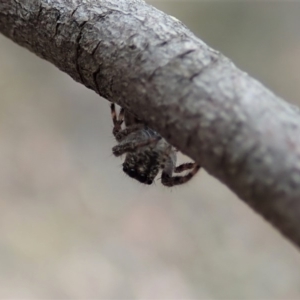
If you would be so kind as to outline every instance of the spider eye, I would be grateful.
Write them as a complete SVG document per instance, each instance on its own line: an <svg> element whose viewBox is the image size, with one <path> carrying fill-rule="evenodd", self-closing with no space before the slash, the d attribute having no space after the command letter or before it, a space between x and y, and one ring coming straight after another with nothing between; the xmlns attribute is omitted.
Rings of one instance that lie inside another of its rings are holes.
<svg viewBox="0 0 300 300"><path fill-rule="evenodd" d="M136 176L136 170L132 168L128 171L129 176L133 176L132 177Z"/></svg>
<svg viewBox="0 0 300 300"><path fill-rule="evenodd" d="M134 176L135 172L135 170L134 169L129 167L130 166L124 165L123 166L123 171L130 176Z"/></svg>
<svg viewBox="0 0 300 300"><path fill-rule="evenodd" d="M139 174L139 178L140 182L145 183L146 183L147 179L145 174L141 173L143 174Z"/></svg>
<svg viewBox="0 0 300 300"><path fill-rule="evenodd" d="M149 179L149 180L146 181L146 185L147 184L151 185L153 181Z"/></svg>

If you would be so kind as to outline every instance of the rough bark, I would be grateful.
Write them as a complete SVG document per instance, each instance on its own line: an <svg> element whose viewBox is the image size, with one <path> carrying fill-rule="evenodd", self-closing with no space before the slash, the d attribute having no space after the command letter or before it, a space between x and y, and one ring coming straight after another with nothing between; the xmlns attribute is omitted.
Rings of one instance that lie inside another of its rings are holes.
<svg viewBox="0 0 300 300"><path fill-rule="evenodd" d="M21 45L54 64L73 78L107 99L117 103L135 114L156 130L171 143L204 167L209 173L218 178L240 197L296 244L300 247L300 114L298 109L279 98L245 73L236 68L232 62L194 36L180 21L157 10L141 0L26 0L0 0L0 32Z"/></svg>

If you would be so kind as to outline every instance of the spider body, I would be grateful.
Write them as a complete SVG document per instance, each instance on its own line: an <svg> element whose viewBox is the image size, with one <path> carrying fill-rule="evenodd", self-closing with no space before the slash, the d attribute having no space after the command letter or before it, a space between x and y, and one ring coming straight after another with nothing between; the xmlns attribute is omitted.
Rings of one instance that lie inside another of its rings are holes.
<svg viewBox="0 0 300 300"><path fill-rule="evenodd" d="M122 108L118 117L115 109L115 105L111 103L111 112L114 126L113 133L118 143L119 144L112 149L114 156L121 156L122 154L126 154L125 160L123 164L123 170L126 174L142 183L151 185L161 169L162 173L161 181L163 185L171 187L172 186L182 184L188 181L196 174L200 167L195 163L186 163L176 167L176 154L177 150L164 139L155 131L147 126L128 112ZM180 176L173 176L173 172L178 173L185 171L186 170L191 170L186 175ZM122 129L123 122L125 122L126 128Z"/></svg>

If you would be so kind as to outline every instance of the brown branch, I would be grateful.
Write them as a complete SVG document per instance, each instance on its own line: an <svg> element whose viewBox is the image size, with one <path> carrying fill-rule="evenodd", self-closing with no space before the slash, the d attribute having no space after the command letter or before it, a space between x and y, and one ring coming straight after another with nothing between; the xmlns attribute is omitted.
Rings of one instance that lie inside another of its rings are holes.
<svg viewBox="0 0 300 300"><path fill-rule="evenodd" d="M281 100L255 80L236 68L227 58L210 48L190 32L182 23L146 4L141 0L92 0L88 1L70 0L0 0L0 30L4 35L49 61L81 83L94 90L102 96L121 105L135 114L156 130L175 146L200 164L211 174L219 179L296 244L300 247L300 114L298 109Z"/></svg>

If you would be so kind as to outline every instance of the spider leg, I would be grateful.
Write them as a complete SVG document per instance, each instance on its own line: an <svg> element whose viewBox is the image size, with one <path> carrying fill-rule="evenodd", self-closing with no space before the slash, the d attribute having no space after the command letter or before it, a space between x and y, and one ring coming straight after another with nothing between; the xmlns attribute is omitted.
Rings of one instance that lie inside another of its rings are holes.
<svg viewBox="0 0 300 300"><path fill-rule="evenodd" d="M170 187L177 185L183 184L192 179L195 174L199 171L200 167L200 166L195 163L193 163L193 166L191 171L185 175L181 176L173 176L171 175L164 169L162 173L161 181L163 185ZM177 172L181 172L188 169L191 169L190 163L186 163L188 164L185 164L178 166L175 170L177 169Z"/></svg>
<svg viewBox="0 0 300 300"><path fill-rule="evenodd" d="M147 146L151 144L154 144L158 142L161 138L159 135L158 137L150 138L145 140L133 141L122 143L112 148L113 154L116 156L120 156L125 153L129 152L133 152L137 150L136 149Z"/></svg>
<svg viewBox="0 0 300 300"><path fill-rule="evenodd" d="M141 123L139 124L135 124L125 128L125 129L120 130L115 134L114 134L117 141L120 142L125 139L128 135L136 131L140 130L145 127L145 125Z"/></svg>
<svg viewBox="0 0 300 300"><path fill-rule="evenodd" d="M196 165L196 163L184 163L180 165L175 168L174 172L176 173L180 173L184 171L189 170L195 167Z"/></svg>
<svg viewBox="0 0 300 300"><path fill-rule="evenodd" d="M113 122L113 124L116 124L117 122L117 114L115 109L115 105L113 102L110 106L111 110L111 115Z"/></svg>
<svg viewBox="0 0 300 300"><path fill-rule="evenodd" d="M122 107L119 114L119 116L118 116L115 108L115 104L113 102L110 107L111 107L111 114L114 126L113 129L113 133L115 137L122 129L122 124L124 121L124 113L125 111Z"/></svg>

